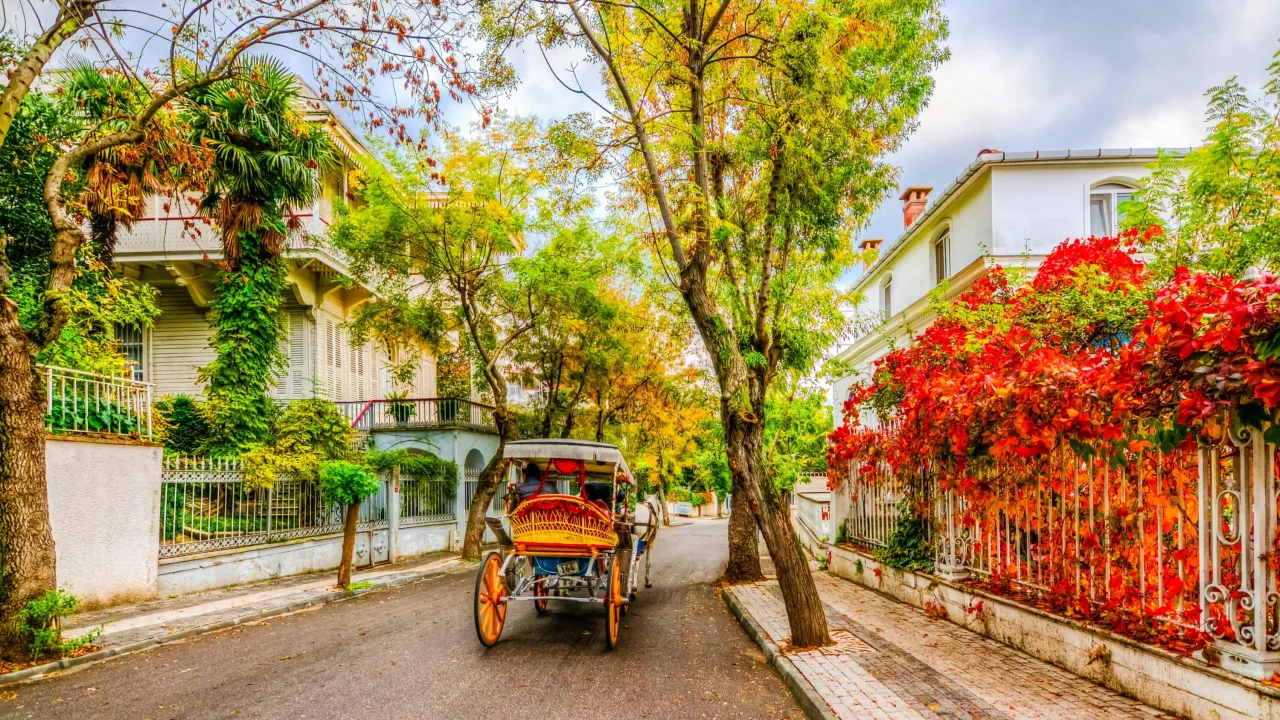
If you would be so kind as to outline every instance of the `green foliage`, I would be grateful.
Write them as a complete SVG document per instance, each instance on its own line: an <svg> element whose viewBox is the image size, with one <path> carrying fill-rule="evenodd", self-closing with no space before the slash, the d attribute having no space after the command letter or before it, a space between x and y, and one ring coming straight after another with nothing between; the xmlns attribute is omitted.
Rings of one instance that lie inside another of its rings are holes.
<svg viewBox="0 0 1280 720"><path fill-rule="evenodd" d="M348 461L334 460L321 463L319 475L321 492L326 501L346 505L357 504L378 491L380 483L377 476L367 466Z"/></svg>
<svg viewBox="0 0 1280 720"><path fill-rule="evenodd" d="M181 454L194 454L200 452L209 440L209 426L203 408L190 396L179 395L158 399L153 406L153 417L158 434L157 439L164 444L166 452Z"/></svg>
<svg viewBox="0 0 1280 720"><path fill-rule="evenodd" d="M454 489L459 471L455 462L443 460L429 453L412 451L407 449L397 449L389 451L370 450L365 457L365 461L368 466L376 470L388 470L398 465L402 474L423 482L443 483Z"/></svg>
<svg viewBox="0 0 1280 720"><path fill-rule="evenodd" d="M75 114L63 102L35 91L26 96L0 152L0 219L0 232L9 238L0 264L7 263L12 272L11 283L4 293L17 304L20 325L30 333L43 318L45 294L49 277L49 260L54 234L43 194L46 176L61 151L60 142L79 136L80 127ZM159 312L155 304L159 292L152 286L134 283L118 276L94 259L93 249L87 246L78 250L75 276L71 286L60 298L69 308L69 321L62 331L36 358L37 362L108 374L118 374L126 368L114 335L117 324L148 328ZM74 196L80 189L78 185L68 186L67 193Z"/></svg>
<svg viewBox="0 0 1280 720"><path fill-rule="evenodd" d="M257 58L244 60L236 78L198 87L188 95L189 108L185 113L192 141L214 150L213 173L199 207L203 213L214 218L221 233L224 261L215 285L216 296L212 306L214 331L210 343L218 358L200 371L207 384L211 437L209 449L213 454L235 454L266 444L270 435L271 402L267 390L286 365L279 346L283 335L284 269L279 259L288 231L283 215L312 202L316 192L313 169L334 163L336 153L326 133L299 117L293 108L300 90L293 75L276 60Z"/></svg>
<svg viewBox="0 0 1280 720"><path fill-rule="evenodd" d="M836 544L842 544L848 542L849 529L847 520L840 523L837 527L836 538L835 540Z"/></svg>
<svg viewBox="0 0 1280 720"><path fill-rule="evenodd" d="M1208 91L1207 116L1213 127L1203 143L1183 158L1164 155L1156 162L1144 188L1135 191L1134 200L1121 206L1125 227L1143 228L1154 224L1163 226L1166 234L1154 238L1149 249L1154 253L1152 268L1160 279L1167 279L1178 266L1238 277L1249 267L1259 263L1274 269L1280 266L1280 52L1269 67L1262 98L1254 101L1235 77Z"/></svg>
<svg viewBox="0 0 1280 720"><path fill-rule="evenodd" d="M708 504L708 501L704 494L697 492L689 492L689 503L695 508Z"/></svg>
<svg viewBox="0 0 1280 720"><path fill-rule="evenodd" d="M278 422L273 445L278 452L289 454L313 453L324 459L341 459L349 453L352 431L348 420L333 402L320 398L310 398L289 402Z"/></svg>
<svg viewBox="0 0 1280 720"><path fill-rule="evenodd" d="M876 548L873 553L876 559L888 566L898 569L929 572L933 567L933 551L927 540L928 519L916 512L913 500L908 496L899 501L898 511L899 515L897 526L887 539L884 547Z"/></svg>
<svg viewBox="0 0 1280 720"><path fill-rule="evenodd" d="M766 401L764 440L764 457L775 487L782 492L789 492L798 481L801 473L825 472L827 468L827 436L832 426L831 409L826 403L825 393L793 381L777 386Z"/></svg>
<svg viewBox="0 0 1280 720"><path fill-rule="evenodd" d="M208 448L213 455L234 455L249 448L266 444L270 440L273 403L267 391L286 364L278 343L283 334L284 268L275 260L260 264L244 263L239 270L220 272L216 282L216 293L212 308L214 331L209 342L218 355L213 362L201 369L200 378L207 383L210 440Z"/></svg>
<svg viewBox="0 0 1280 720"><path fill-rule="evenodd" d="M404 401L407 396L406 392L394 392L387 394L386 399L390 401L385 406L384 411L387 417L393 419L400 424L406 424L416 413L416 404L412 402Z"/></svg>
<svg viewBox="0 0 1280 720"><path fill-rule="evenodd" d="M49 653L60 655L66 654L93 643L102 633L101 627L95 629L74 639L66 641L62 640L60 625L62 619L72 614L78 606L78 599L61 589L52 589L28 603L24 608L18 621L21 632L30 638L28 650L32 658L39 658Z"/></svg>
<svg viewBox="0 0 1280 720"><path fill-rule="evenodd" d="M129 412L128 408L114 401L86 396L66 396L54 392L51 407L46 419L49 426L54 432L70 430L132 434L138 431L138 424L135 416Z"/></svg>
<svg viewBox="0 0 1280 720"><path fill-rule="evenodd" d="M292 474L305 480L314 481L324 461L345 459L350 453L351 428L346 418L332 402L318 397L290 402L274 425L273 438L270 445L245 447L240 454L245 472L245 486L249 488L272 487L280 473Z"/></svg>
<svg viewBox="0 0 1280 720"><path fill-rule="evenodd" d="M668 502L691 502L691 492L686 488L678 485L674 485L667 488L666 493L666 498Z"/></svg>

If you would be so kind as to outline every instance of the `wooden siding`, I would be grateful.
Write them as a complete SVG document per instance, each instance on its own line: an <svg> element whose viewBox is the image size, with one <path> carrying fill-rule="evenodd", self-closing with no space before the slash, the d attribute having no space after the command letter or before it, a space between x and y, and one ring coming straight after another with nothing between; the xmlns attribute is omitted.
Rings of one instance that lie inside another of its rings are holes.
<svg viewBox="0 0 1280 720"><path fill-rule="evenodd" d="M162 288L159 300L160 315L156 320L150 334L150 357L152 365L148 374L159 395L187 394L195 396L203 393L203 385L197 381L197 370L212 361L215 355L209 344L211 329L205 319L206 309L196 307L185 288Z"/></svg>

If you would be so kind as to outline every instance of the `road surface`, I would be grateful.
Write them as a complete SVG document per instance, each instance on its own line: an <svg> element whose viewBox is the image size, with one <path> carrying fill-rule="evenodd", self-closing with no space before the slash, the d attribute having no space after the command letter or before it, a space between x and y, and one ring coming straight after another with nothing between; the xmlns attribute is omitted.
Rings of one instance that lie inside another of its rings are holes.
<svg viewBox="0 0 1280 720"><path fill-rule="evenodd" d="M616 651L605 650L603 608L553 602L549 616L537 617L531 603L512 603L500 643L487 651L476 640L472 616L474 573L454 574L112 660L66 676L0 688L0 718L103 719L304 718L322 720L425 718L510 718L514 720L712 718L804 718L793 698L728 612L711 585L725 566L727 522L702 520L662 530L654 552L651 589L643 590L626 619Z"/></svg>

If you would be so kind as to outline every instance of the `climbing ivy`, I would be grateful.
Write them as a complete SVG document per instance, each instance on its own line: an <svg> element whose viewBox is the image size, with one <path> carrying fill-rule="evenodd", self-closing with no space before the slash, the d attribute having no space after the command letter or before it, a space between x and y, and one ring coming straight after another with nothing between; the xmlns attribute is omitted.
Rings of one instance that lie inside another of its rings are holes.
<svg viewBox="0 0 1280 720"><path fill-rule="evenodd" d="M278 259L261 259L256 242L257 233L241 232L241 243L247 252L239 269L221 271L217 278L215 299L212 304L214 331L210 342L217 354L216 359L200 371L200 378L208 384L208 395L210 436L209 451L215 455L234 455L251 447L265 445L271 438L272 401L267 392L277 374L285 368L285 358L279 346L284 331L282 310L286 286L284 269Z"/></svg>

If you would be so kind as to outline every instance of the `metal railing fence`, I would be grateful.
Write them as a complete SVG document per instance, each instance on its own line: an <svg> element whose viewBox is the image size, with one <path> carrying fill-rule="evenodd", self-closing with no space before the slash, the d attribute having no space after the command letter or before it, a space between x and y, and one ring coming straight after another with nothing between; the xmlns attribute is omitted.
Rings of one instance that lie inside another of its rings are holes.
<svg viewBox="0 0 1280 720"><path fill-rule="evenodd" d="M61 367L39 366L38 370L43 376L45 388L47 430L56 433L101 433L127 435L148 439L152 438L152 410L153 388L151 384L124 377L114 377Z"/></svg>
<svg viewBox="0 0 1280 720"><path fill-rule="evenodd" d="M1220 426L1227 436L1161 450L1141 438L1122 443L1063 443L1046 455L1002 461L971 460L964 476L941 483L933 472L920 473L909 483L882 467L867 475L855 460L840 491L850 494L845 534L854 544L883 547L897 525L904 496L914 493L932 500L912 506L931 527L936 575L952 579L975 576L990 584L1037 597L1060 610L1108 618L1138 628L1202 631L1212 638L1226 668L1251 676L1266 677L1265 668L1280 662L1280 564L1272 560L1280 540L1280 485L1275 445L1266 441L1266 432L1228 417ZM963 493L950 483L965 483Z"/></svg>
<svg viewBox="0 0 1280 720"><path fill-rule="evenodd" d="M246 488L245 475L239 460L169 456L165 458L162 470L160 540L160 557L175 557L231 548L238 548L341 532L343 525L343 507L324 500L317 484L290 474L280 474L272 488ZM360 507L360 530L379 529L389 526L387 507L390 490L385 478L379 491L365 500Z"/></svg>
<svg viewBox="0 0 1280 720"><path fill-rule="evenodd" d="M442 522L454 522L456 518L455 505L456 485L435 481L423 481L402 474L400 480L400 527L423 525Z"/></svg>
<svg viewBox="0 0 1280 720"><path fill-rule="evenodd" d="M452 427L468 427L489 430L494 430L493 407L465 399L453 398L385 399L335 403L348 419L352 428L358 431L404 428L417 428L443 426Z"/></svg>

